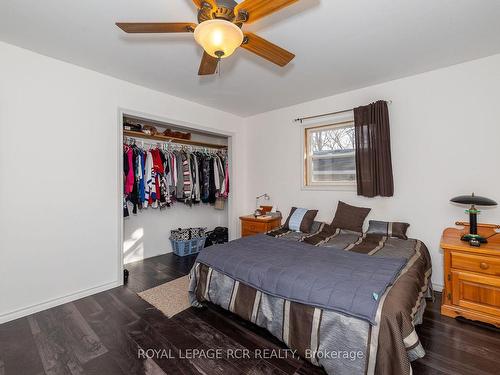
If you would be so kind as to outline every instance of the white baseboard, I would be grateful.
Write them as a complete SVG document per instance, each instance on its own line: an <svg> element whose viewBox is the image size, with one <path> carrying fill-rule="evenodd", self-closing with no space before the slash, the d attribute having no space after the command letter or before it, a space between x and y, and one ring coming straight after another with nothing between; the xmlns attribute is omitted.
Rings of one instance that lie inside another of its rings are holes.
<svg viewBox="0 0 500 375"><path fill-rule="evenodd" d="M444 289L444 285L439 284L435 283L432 284L434 291L440 292Z"/></svg>
<svg viewBox="0 0 500 375"><path fill-rule="evenodd" d="M73 293L47 301L11 311L6 313L0 314L0 324L42 311L54 307L80 299L97 293L117 287L122 285L122 281L115 281L98 286Z"/></svg>

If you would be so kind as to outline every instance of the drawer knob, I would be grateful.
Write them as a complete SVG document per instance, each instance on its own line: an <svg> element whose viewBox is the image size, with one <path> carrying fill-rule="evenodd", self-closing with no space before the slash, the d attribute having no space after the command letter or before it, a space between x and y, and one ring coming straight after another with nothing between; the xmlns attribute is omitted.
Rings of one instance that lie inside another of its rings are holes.
<svg viewBox="0 0 500 375"><path fill-rule="evenodd" d="M480 268L484 270L488 269L489 267L489 265L487 263L483 262L480 263Z"/></svg>

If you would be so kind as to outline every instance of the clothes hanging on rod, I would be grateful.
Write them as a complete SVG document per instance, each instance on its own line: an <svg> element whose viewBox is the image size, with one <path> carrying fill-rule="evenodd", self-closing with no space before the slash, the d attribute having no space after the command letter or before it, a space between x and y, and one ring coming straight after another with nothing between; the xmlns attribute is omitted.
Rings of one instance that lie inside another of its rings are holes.
<svg viewBox="0 0 500 375"><path fill-rule="evenodd" d="M126 138L123 145L124 201L124 217L129 216L128 204L132 204L134 215L140 210L150 207L162 209L166 207L170 207L175 203L181 202L189 206L202 203L211 204L220 209L224 207L224 202L228 199L230 178L227 151L202 147L180 145L172 142L162 143L148 143L140 141L140 147L135 138Z"/></svg>

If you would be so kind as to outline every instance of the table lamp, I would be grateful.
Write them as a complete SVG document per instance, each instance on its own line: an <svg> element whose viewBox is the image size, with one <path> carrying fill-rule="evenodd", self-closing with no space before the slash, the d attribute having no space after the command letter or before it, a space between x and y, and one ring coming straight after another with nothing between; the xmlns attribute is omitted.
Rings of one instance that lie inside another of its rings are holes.
<svg viewBox="0 0 500 375"><path fill-rule="evenodd" d="M477 234L477 214L481 212L475 206L495 206L498 204L496 202L486 197L476 196L473 192L472 195L464 195L456 197L451 199L451 202L462 204L472 205L466 212L469 216L470 233L463 235L461 239L464 241L477 241L481 243L487 243L487 239Z"/></svg>
<svg viewBox="0 0 500 375"><path fill-rule="evenodd" d="M259 207L259 201L262 197L263 198L266 200L270 200L270 196L266 193L265 193L261 195L256 197L256 209L254 213L255 218L256 217L261 215L262 213Z"/></svg>

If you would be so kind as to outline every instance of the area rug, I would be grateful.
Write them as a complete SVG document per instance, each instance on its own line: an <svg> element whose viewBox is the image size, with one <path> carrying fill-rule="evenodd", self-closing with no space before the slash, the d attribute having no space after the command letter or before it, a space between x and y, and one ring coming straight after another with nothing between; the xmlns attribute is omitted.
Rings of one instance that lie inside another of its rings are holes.
<svg viewBox="0 0 500 375"><path fill-rule="evenodd" d="M182 277L158 286L139 293L138 294L140 297L161 311L165 315L170 318L179 313L189 308L190 306L188 299L188 294L189 280L187 275Z"/></svg>

